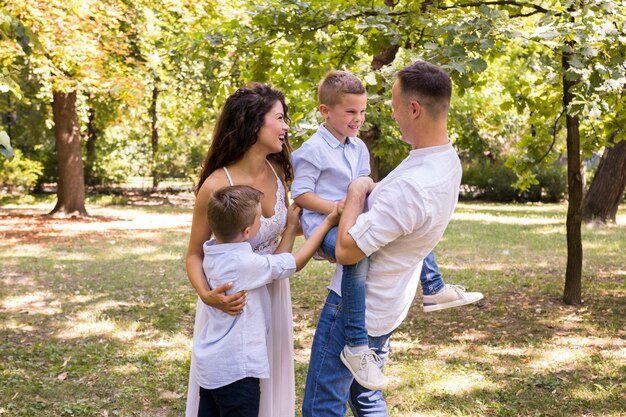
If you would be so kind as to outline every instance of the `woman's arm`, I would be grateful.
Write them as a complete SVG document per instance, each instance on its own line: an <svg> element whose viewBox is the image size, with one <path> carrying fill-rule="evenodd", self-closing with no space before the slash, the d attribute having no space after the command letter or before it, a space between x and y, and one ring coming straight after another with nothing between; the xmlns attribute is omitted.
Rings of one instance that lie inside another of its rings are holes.
<svg viewBox="0 0 626 417"><path fill-rule="evenodd" d="M202 266L204 254L203 251L203 245L206 240L210 239L211 235L211 231L207 219L206 211L209 198L215 189L215 181L211 179L207 179L201 188L196 197L194 205L191 229L186 259L186 269L189 280L203 302L208 305L223 311L229 314L234 315L240 314L246 302L245 292L241 291L231 295L226 295L226 291L233 286L231 284L226 284L214 289L209 288Z"/></svg>

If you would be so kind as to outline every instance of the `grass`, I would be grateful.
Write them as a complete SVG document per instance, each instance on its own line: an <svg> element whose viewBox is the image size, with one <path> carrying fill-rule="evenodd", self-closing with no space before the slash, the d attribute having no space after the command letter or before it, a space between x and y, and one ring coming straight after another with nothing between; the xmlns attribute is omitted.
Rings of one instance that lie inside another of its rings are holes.
<svg viewBox="0 0 626 417"><path fill-rule="evenodd" d="M626 212L622 207L617 225L584 229L583 305L574 307L561 304L565 265L564 205L500 205L463 203L459 207L436 253L446 281L484 292L487 298L477 305L427 314L422 313L420 290L408 317L392 338L392 352L385 371L392 381L386 393L391 416L626 416ZM184 260L191 209L162 198L156 206L140 200L117 201L104 198L90 200L90 220L45 219L40 216L50 210L54 202L43 199L2 201L0 218L0 416L180 416L184 412L195 301L195 295L185 276ZM297 401L301 401L311 340L331 272L329 263L313 262L291 280L294 311Z"/></svg>

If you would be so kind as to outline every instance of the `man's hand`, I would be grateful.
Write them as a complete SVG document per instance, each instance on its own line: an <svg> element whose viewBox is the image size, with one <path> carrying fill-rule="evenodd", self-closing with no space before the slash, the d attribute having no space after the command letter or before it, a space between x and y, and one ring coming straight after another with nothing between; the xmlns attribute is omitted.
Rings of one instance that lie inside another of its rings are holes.
<svg viewBox="0 0 626 417"><path fill-rule="evenodd" d="M355 224L359 215L363 212L367 195L374 189L375 184L371 178L367 177L360 177L351 182L342 212L342 215L338 230L335 255L338 263L345 265L351 265L363 259L365 255L348 232L351 227Z"/></svg>
<svg viewBox="0 0 626 417"><path fill-rule="evenodd" d="M220 310L230 315L236 316L236 315L241 314L246 303L246 291L240 291L231 295L227 295L226 291L232 287L233 283L227 283L214 289L210 290L201 297L202 301L206 304L212 307Z"/></svg>

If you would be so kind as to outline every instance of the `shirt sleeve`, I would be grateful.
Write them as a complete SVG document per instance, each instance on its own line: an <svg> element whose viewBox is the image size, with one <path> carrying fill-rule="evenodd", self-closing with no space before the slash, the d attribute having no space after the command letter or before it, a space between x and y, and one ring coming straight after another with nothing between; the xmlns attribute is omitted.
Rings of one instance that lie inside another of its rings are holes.
<svg viewBox="0 0 626 417"><path fill-rule="evenodd" d="M385 188L380 190L369 211L360 215L355 224L348 231L359 248L368 256L401 236L411 233L424 225L431 216L427 209L421 190L408 179L402 178L381 185Z"/></svg>
<svg viewBox="0 0 626 417"><path fill-rule="evenodd" d="M293 152L292 156L292 160L294 172L294 179L291 186L291 198L295 198L308 192L315 192L316 183L320 176L321 170L317 156L318 153L314 147L308 145L306 141L299 149Z"/></svg>
<svg viewBox="0 0 626 417"><path fill-rule="evenodd" d="M240 259L240 270L238 280L240 289L246 290L250 290L261 287L270 283L271 281L279 279L285 279L293 275L296 271L296 265L294 256L290 253L283 253L274 255L262 255L254 254L244 259Z"/></svg>
<svg viewBox="0 0 626 417"><path fill-rule="evenodd" d="M361 177L365 176L369 176L371 171L370 160L370 155L366 145L362 140L361 145L359 150L358 169L358 176Z"/></svg>

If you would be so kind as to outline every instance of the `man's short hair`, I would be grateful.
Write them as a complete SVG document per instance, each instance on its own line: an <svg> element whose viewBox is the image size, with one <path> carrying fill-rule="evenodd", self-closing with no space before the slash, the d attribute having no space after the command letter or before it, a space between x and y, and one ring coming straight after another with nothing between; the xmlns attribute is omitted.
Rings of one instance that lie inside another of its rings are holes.
<svg viewBox="0 0 626 417"><path fill-rule="evenodd" d="M407 98L414 98L434 116L446 115L450 105L452 90L452 84L449 75L442 69L438 66L425 61L418 60L397 72L397 78L400 84L400 89L403 95Z"/></svg>
<svg viewBox="0 0 626 417"><path fill-rule="evenodd" d="M346 71L333 70L328 73L321 82L318 89L318 98L319 104L324 104L328 106L333 106L339 103L344 94L355 94L360 95L366 93L366 89L358 77Z"/></svg>
<svg viewBox="0 0 626 417"><path fill-rule="evenodd" d="M216 237L224 241L230 241L236 238L238 234L254 223L258 211L258 206L263 195L262 192L246 185L235 185L222 188L215 192L209 199L207 211L207 217L210 228Z"/></svg>

